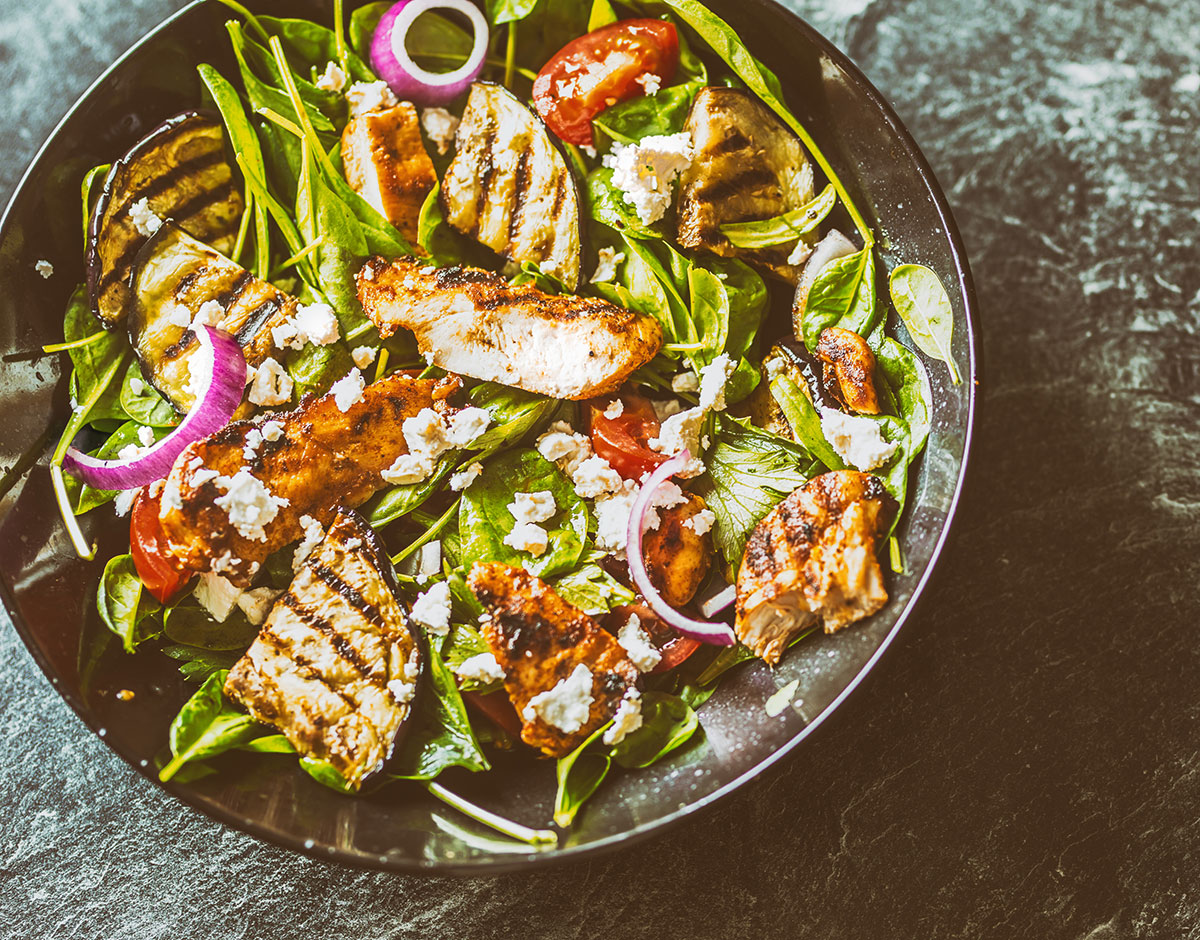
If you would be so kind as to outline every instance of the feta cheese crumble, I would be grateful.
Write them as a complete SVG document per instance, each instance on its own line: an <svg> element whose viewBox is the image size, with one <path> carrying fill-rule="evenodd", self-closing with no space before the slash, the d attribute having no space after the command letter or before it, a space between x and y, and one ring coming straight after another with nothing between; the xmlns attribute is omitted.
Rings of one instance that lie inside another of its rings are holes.
<svg viewBox="0 0 1200 940"><path fill-rule="evenodd" d="M209 572L199 575L193 594L199 604L218 622L224 622L237 604L241 590L221 575Z"/></svg>
<svg viewBox="0 0 1200 940"><path fill-rule="evenodd" d="M420 118L421 125L427 135L437 148L439 155L447 154L450 145L454 140L456 131L461 120L443 107L430 107L422 110Z"/></svg>
<svg viewBox="0 0 1200 940"><path fill-rule="evenodd" d="M631 511L640 489L634 481L623 481L621 489L595 500L594 511L597 521L596 545L599 550L623 559L625 555Z"/></svg>
<svg viewBox="0 0 1200 940"><path fill-rule="evenodd" d="M132 394L138 396L145 394L147 387L145 383L141 379L134 376L129 379L129 387Z"/></svg>
<svg viewBox="0 0 1200 940"><path fill-rule="evenodd" d="M645 95L652 96L656 94L661 88L661 77L654 73L650 72L646 72L635 78L635 82L642 87Z"/></svg>
<svg viewBox="0 0 1200 940"><path fill-rule="evenodd" d="M693 152L690 135L685 131L674 135L651 135L634 144L614 143L611 152L602 158L602 164L612 169L613 184L623 193L624 201L635 209L638 217L643 224L651 224L662 218L672 203L672 185L681 172L692 164Z"/></svg>
<svg viewBox="0 0 1200 940"><path fill-rule="evenodd" d="M260 626L266 619L277 597L282 593L269 587L262 587L241 592L236 601L237 605L242 611L251 625Z"/></svg>
<svg viewBox="0 0 1200 940"><path fill-rule="evenodd" d="M527 552L535 556L539 556L545 552L548 546L548 533L546 529L534 523L518 522L504 538L502 542L518 551Z"/></svg>
<svg viewBox="0 0 1200 940"><path fill-rule="evenodd" d="M340 92L345 88L347 78L345 73L335 61L328 61L323 72L315 81L315 86L323 91Z"/></svg>
<svg viewBox="0 0 1200 940"><path fill-rule="evenodd" d="M704 466L699 456L705 447L700 435L705 418L710 410L720 411L726 407L724 388L736 366L726 354L720 354L711 363L701 369L699 379L699 403L696 407L679 412L666 418L661 424L658 437L648 441L649 446L658 452L673 455L688 449L692 457L689 465L677 474L684 478L694 477L703 472Z"/></svg>
<svg viewBox="0 0 1200 940"><path fill-rule="evenodd" d="M636 689L630 688L621 700L613 717L613 723L605 732L602 739L605 745L614 745L620 743L626 736L641 727L643 723L643 717L641 712L642 704L640 694Z"/></svg>
<svg viewBox="0 0 1200 940"><path fill-rule="evenodd" d="M624 403L619 397L610 402L603 412L605 417L610 419L614 419L620 416L624 411Z"/></svg>
<svg viewBox="0 0 1200 940"><path fill-rule="evenodd" d="M319 346L325 346L337 341L340 336L339 324L333 309L329 304L319 302L309 305L300 305L291 319L299 333L309 342Z"/></svg>
<svg viewBox="0 0 1200 940"><path fill-rule="evenodd" d="M622 487L623 480L619 473L611 467L608 461L598 455L592 455L577 465L570 475L576 492L581 497L594 499L608 493L614 493Z"/></svg>
<svg viewBox="0 0 1200 940"><path fill-rule="evenodd" d="M485 409L471 407L460 410L447 419L431 408L424 408L415 416L405 419L401 428L410 453L398 456L391 466L382 472L384 481L395 484L408 484L422 481L432 473L439 457L452 448L469 446L491 423L491 414Z"/></svg>
<svg viewBox="0 0 1200 940"><path fill-rule="evenodd" d="M694 393L698 392L700 387L699 380L695 373L690 371L686 371L673 376L671 380L671 390L677 393Z"/></svg>
<svg viewBox="0 0 1200 940"><path fill-rule="evenodd" d="M137 496L141 492L141 487L136 489L124 490L119 492L114 499L114 511L117 516L122 517L128 515Z"/></svg>
<svg viewBox="0 0 1200 940"><path fill-rule="evenodd" d="M214 503L225 512L239 534L248 539L266 542L265 526L275 518L280 508L289 505L289 499L275 496L265 484L243 467L231 477L217 476L214 481L223 494L215 499Z"/></svg>
<svg viewBox="0 0 1200 940"><path fill-rule="evenodd" d="M253 405L266 406L280 405L290 402L294 384L292 379L275 358L268 358L256 369L250 388L248 399Z"/></svg>
<svg viewBox="0 0 1200 940"><path fill-rule="evenodd" d="M355 365L361 369L365 369L375 360L377 352L374 348L364 345L356 347L352 350L351 357Z"/></svg>
<svg viewBox="0 0 1200 940"><path fill-rule="evenodd" d="M35 271L44 279L48 279L54 274L54 267L50 262L44 259L40 259L35 264Z"/></svg>
<svg viewBox="0 0 1200 940"><path fill-rule="evenodd" d="M573 734L578 731L587 723L594 698L592 694L593 678L591 671L585 664L579 663L567 678L561 680L551 689L533 696L522 710L522 717L527 721L539 720L567 734Z"/></svg>
<svg viewBox="0 0 1200 940"><path fill-rule="evenodd" d="M880 423L866 417L847 414L821 406L820 411L822 432L833 449L844 461L862 471L869 471L885 464L898 449L898 443L888 441L882 436Z"/></svg>
<svg viewBox="0 0 1200 940"><path fill-rule="evenodd" d="M164 222L149 206L147 197L142 197L131 205L128 211L129 217L138 233L147 238L155 234Z"/></svg>
<svg viewBox="0 0 1200 940"><path fill-rule="evenodd" d="M436 584L418 596L411 609L411 615L416 622L425 627L430 634L437 636L448 635L451 615L451 599L449 583L443 581Z"/></svg>
<svg viewBox="0 0 1200 940"><path fill-rule="evenodd" d="M195 333L202 324L215 327L219 326L225 314L225 308L215 299L210 299L203 302L197 310L189 325L190 329Z"/></svg>
<svg viewBox="0 0 1200 940"><path fill-rule="evenodd" d="M710 531L716 519L715 514L710 510L706 508L699 511L685 520L684 519L683 525L694 530L698 536L702 536Z"/></svg>
<svg viewBox="0 0 1200 940"><path fill-rule="evenodd" d="M539 523L552 518L557 510L556 502L551 491L542 491L514 494L514 500L507 507L517 523Z"/></svg>
<svg viewBox="0 0 1200 940"><path fill-rule="evenodd" d="M372 112L385 110L398 104L398 100L385 81L380 80L373 82L356 82L344 93L350 109L350 117L355 117Z"/></svg>
<svg viewBox="0 0 1200 940"><path fill-rule="evenodd" d="M298 573L303 564L325 537L325 533L323 527L319 521L310 515L306 514L300 516L299 521L304 533L301 541L293 553L292 568L294 573Z"/></svg>
<svg viewBox="0 0 1200 940"><path fill-rule="evenodd" d="M472 463L466 468L451 475L449 482L450 489L455 492L459 492L470 486L479 476L483 469L483 464L477 461Z"/></svg>
<svg viewBox="0 0 1200 940"><path fill-rule="evenodd" d="M279 440L282 436L284 431L284 427L283 423L277 420L269 420L262 425L262 436L265 441L272 442Z"/></svg>
<svg viewBox="0 0 1200 940"><path fill-rule="evenodd" d="M454 672L460 679L474 681L484 685L503 680L505 676L504 670L491 652L484 652L468 658L458 665Z"/></svg>
<svg viewBox="0 0 1200 940"><path fill-rule="evenodd" d="M638 670L642 672L648 672L660 663L662 654L652 643L648 635L642 627L640 619L636 614L631 614L626 624L619 629L617 640Z"/></svg>
<svg viewBox="0 0 1200 940"><path fill-rule="evenodd" d="M599 249L596 269L589 280L593 283L613 281L617 274L617 266L626 260L625 252L617 252L614 248L606 246Z"/></svg>
<svg viewBox="0 0 1200 940"><path fill-rule="evenodd" d="M348 411L352 405L362 400L362 394L365 387L365 381L361 372L356 369L353 369L331 386L330 392L338 409L344 413Z"/></svg>

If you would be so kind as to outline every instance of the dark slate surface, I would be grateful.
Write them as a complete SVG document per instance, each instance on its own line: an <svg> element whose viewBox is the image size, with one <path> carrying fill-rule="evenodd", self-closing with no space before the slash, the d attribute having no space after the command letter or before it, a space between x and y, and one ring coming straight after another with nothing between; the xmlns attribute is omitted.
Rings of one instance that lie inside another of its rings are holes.
<svg viewBox="0 0 1200 940"><path fill-rule="evenodd" d="M1200 30L1189 4L1036 0L805 0L799 7L855 57L906 120L945 185L964 232L979 287L985 359L982 419L956 540L924 605L889 659L797 755L703 817L622 854L544 874L463 881L360 874L289 855L223 828L172 801L124 766L60 702L8 625L0 631L0 801L0 934L17 938L318 937L1035 937L1094 938L1200 936L1200 904L1194 878L1200 835L1200 717L1196 631L1200 574L1200 262L1200 146ZM38 5L0 2L1 184L6 198L40 139L103 66L175 5L169 0L54 0Z"/></svg>

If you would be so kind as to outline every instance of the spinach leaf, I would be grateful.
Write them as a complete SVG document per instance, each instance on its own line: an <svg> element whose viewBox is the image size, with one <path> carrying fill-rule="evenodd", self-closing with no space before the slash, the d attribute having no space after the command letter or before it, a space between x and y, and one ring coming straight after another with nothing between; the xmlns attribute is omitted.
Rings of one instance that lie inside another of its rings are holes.
<svg viewBox="0 0 1200 940"><path fill-rule="evenodd" d="M176 426L179 419L173 407L143 378L139 362L135 358L130 362L119 390L118 399L122 409L129 419L138 424L158 428L168 428Z"/></svg>
<svg viewBox="0 0 1200 940"><path fill-rule="evenodd" d="M896 404L898 413L908 426L910 458L914 458L924 447L931 427L932 395L926 370L918 357L910 350L891 337L884 336L880 341L875 351L878 370L883 376Z"/></svg>
<svg viewBox="0 0 1200 940"><path fill-rule="evenodd" d="M418 483L394 485L380 492L361 510L374 528L380 528L421 506L438 488L457 463L457 456L452 453L443 456L427 479Z"/></svg>
<svg viewBox="0 0 1200 940"><path fill-rule="evenodd" d="M642 223L634 208L625 201L623 192L612 183L613 169L601 166L593 170L587 175L584 195L589 215L592 219L620 232L628 232L639 237L660 239L666 237L663 223L654 223L651 227Z"/></svg>
<svg viewBox="0 0 1200 940"><path fill-rule="evenodd" d="M262 734L262 727L248 715L234 710L224 697L222 689L229 670L221 670L211 675L184 705L170 725L169 742L173 759L160 771L159 780L167 782L187 763L208 758L245 744Z"/></svg>
<svg viewBox="0 0 1200 940"><path fill-rule="evenodd" d="M733 245L743 248L757 248L794 243L800 238L814 231L836 204L836 193L831 185L827 185L823 191L805 205L778 216L758 221L725 224L720 226L720 230Z"/></svg>
<svg viewBox="0 0 1200 940"><path fill-rule="evenodd" d="M429 647L428 685L418 703L417 712L408 719L417 723L404 741L398 764L401 779L432 779L449 766L462 766L474 772L489 770L490 766L475 736L453 676L435 648Z"/></svg>
<svg viewBox="0 0 1200 940"><path fill-rule="evenodd" d="M354 366L349 349L343 339L324 346L309 343L298 350L289 350L284 361L285 368L294 383L293 397L297 399L309 393L323 394L336 381L344 376Z"/></svg>
<svg viewBox="0 0 1200 940"><path fill-rule="evenodd" d="M463 553L466 557L482 561L498 561L521 567L539 577L546 577L572 569L580 559L587 536L589 516L586 504L577 496L571 483L558 468L532 449L511 450L488 463L479 478L463 491L459 517L459 528ZM553 495L557 508L554 516L540 524L548 532L548 548L539 556L519 551L504 543L504 539L513 529L516 521L508 508L517 493L526 493L548 491Z"/></svg>
<svg viewBox="0 0 1200 940"><path fill-rule="evenodd" d="M778 503L813 475L816 469L807 454L794 443L751 426L748 420L723 415L714 433L714 442L706 456L706 474L698 478L695 489L704 499L715 516L714 541L729 565L735 568L740 562L746 541L755 525Z"/></svg>
<svg viewBox="0 0 1200 940"><path fill-rule="evenodd" d="M565 600L589 614L602 614L610 611L615 607L634 603L637 599L634 592L617 580L598 564L589 563L557 579L552 585L557 593Z"/></svg>
<svg viewBox="0 0 1200 940"><path fill-rule="evenodd" d="M586 30L590 32L617 21L618 16L609 0L593 0Z"/></svg>
<svg viewBox="0 0 1200 940"><path fill-rule="evenodd" d="M492 424L472 445L472 450L491 451L516 443L532 431L548 422L558 408L558 401L537 394L491 382L483 382L471 389L468 396L471 405L485 409L492 415Z"/></svg>
<svg viewBox="0 0 1200 940"><path fill-rule="evenodd" d="M762 277L745 263L731 259L711 259L708 264L722 282L729 304L729 322L724 352L738 365L726 384L725 396L728 404L735 404L751 393L761 379L756 343L759 330L769 308L769 295ZM706 358L702 364L710 363L712 358Z"/></svg>
<svg viewBox="0 0 1200 940"><path fill-rule="evenodd" d="M455 671L467 660L475 656L492 652L481 633L473 627L463 624L454 624L443 649L446 665L451 671ZM464 691L492 692L500 688L501 682L482 683L473 679L462 679L459 688Z"/></svg>
<svg viewBox="0 0 1200 940"><path fill-rule="evenodd" d="M951 352L953 324L953 312L948 295L940 280L932 270L922 265L904 264L893 270L889 280L889 290L896 309L918 348L928 355L945 363L949 369L952 382L957 385L962 379Z"/></svg>
<svg viewBox="0 0 1200 940"><path fill-rule="evenodd" d="M638 769L648 767L687 742L700 725L694 709L679 697L665 692L649 691L642 695L642 725L613 747L612 756L617 763L628 769Z"/></svg>
<svg viewBox="0 0 1200 940"><path fill-rule="evenodd" d="M819 413L809 399L787 375L780 375L771 380L770 391L783 410L786 418L796 436L812 455L832 471L846 469L846 464L828 442L824 435Z"/></svg>
<svg viewBox="0 0 1200 940"><path fill-rule="evenodd" d="M340 773L328 762L308 756L300 757L299 763L302 770L320 784L343 794L352 795L355 791Z"/></svg>
<svg viewBox="0 0 1200 940"><path fill-rule="evenodd" d="M202 682L217 671L230 669L240 657L241 652L215 651L182 645L167 645L161 650L169 657L181 662L180 671L185 680Z"/></svg>
<svg viewBox="0 0 1200 940"><path fill-rule="evenodd" d="M487 0L486 4L488 19L496 26L525 19L531 14L537 5L538 0Z"/></svg>
<svg viewBox="0 0 1200 940"><path fill-rule="evenodd" d="M113 166L110 162L90 168L82 179L80 189L82 209L82 223L85 252L90 240L89 232L92 203L91 195L97 181L105 179Z"/></svg>
<svg viewBox="0 0 1200 940"><path fill-rule="evenodd" d="M133 653L138 644L157 635L156 625L147 619L157 610L158 606L153 599L143 595L143 585L129 554L115 556L106 564L97 592L97 609L102 621L121 640L126 653Z"/></svg>
<svg viewBox="0 0 1200 940"><path fill-rule="evenodd" d="M108 378L109 373L127 351L128 343L121 330L106 332L98 319L93 315L85 285L78 285L69 299L64 319L64 342L71 343L101 334L98 338L86 344L73 347L68 350L74 369L71 381L71 392L75 402L81 403L89 399ZM124 420L125 415L119 404L117 387L110 385L103 392L89 413L89 420L112 418Z"/></svg>
<svg viewBox="0 0 1200 940"><path fill-rule="evenodd" d="M576 0L539 0L529 14L524 17L516 37L515 60L526 64L534 70L538 69L568 42L587 32L587 24L590 14L590 4Z"/></svg>
<svg viewBox="0 0 1200 940"><path fill-rule="evenodd" d="M822 268L810 289L802 318L803 339L810 352L815 351L820 334L827 327L837 326L865 336L874 328L879 314L874 283L874 264L870 246L856 253L836 260Z"/></svg>
<svg viewBox="0 0 1200 940"><path fill-rule="evenodd" d="M258 628L250 624L241 610L235 606L224 621L218 621L194 599L189 597L166 609L163 620L163 631L168 638L178 644L213 651L244 650L257 636Z"/></svg>
<svg viewBox="0 0 1200 940"><path fill-rule="evenodd" d="M351 48L363 61L369 61L371 42L379 21L383 15L393 4L390 0L382 0L366 4L356 9L350 17L348 33ZM417 18L413 25L414 29L423 21L429 19L430 13Z"/></svg>
<svg viewBox="0 0 1200 940"><path fill-rule="evenodd" d="M612 763L608 747L593 747L610 725L611 721L601 726L572 752L558 760L556 766L557 788L553 818L556 824L564 828L569 827L584 803L596 790L607 775Z"/></svg>
<svg viewBox="0 0 1200 940"><path fill-rule="evenodd" d="M288 58L301 73L314 69L319 73L324 71L326 63L340 61L335 31L310 20L290 18L278 18L261 14L256 18L270 33L279 36L289 54ZM352 50L346 59L349 82L359 81L370 82L377 79L365 62L369 55L362 58Z"/></svg>
<svg viewBox="0 0 1200 940"><path fill-rule="evenodd" d="M693 81L664 88L652 96L639 95L605 109L593 119L593 126L615 141L624 144L635 143L648 136L676 134L683 130L688 114L697 93L703 86L702 82Z"/></svg>
<svg viewBox="0 0 1200 940"><path fill-rule="evenodd" d="M293 754L298 753L285 735L276 733L264 735L253 739L245 744L238 746L238 750L256 753L285 754Z"/></svg>

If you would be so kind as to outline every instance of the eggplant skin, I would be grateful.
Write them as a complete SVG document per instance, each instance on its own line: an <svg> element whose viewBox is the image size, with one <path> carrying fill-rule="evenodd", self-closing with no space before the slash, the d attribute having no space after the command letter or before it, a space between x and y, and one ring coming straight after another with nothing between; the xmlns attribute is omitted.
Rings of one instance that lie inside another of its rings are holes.
<svg viewBox="0 0 1200 940"><path fill-rule="evenodd" d="M813 198L813 172L798 138L763 104L744 90L712 85L699 90L684 127L691 137L696 159L680 178L677 238L683 247L706 250L723 257L736 257L764 268L794 284L801 269L786 262L793 245L751 249L734 247L720 230L720 225L768 219L803 206Z"/></svg>
<svg viewBox="0 0 1200 940"><path fill-rule="evenodd" d="M427 654L406 613L386 551L371 527L358 514L341 508L322 541L298 571L287 591L276 601L257 639L231 670L224 687L226 694L243 704L255 719L280 729L301 756L329 762L356 792L365 780L383 769L409 726L420 682L426 672Z"/></svg>
<svg viewBox="0 0 1200 940"><path fill-rule="evenodd" d="M267 283L171 223L165 223L139 251L131 278L132 299L128 321L131 342L139 359L145 378L183 414L195 402L189 388L189 357L199 346L191 330L172 321L172 314L180 309L194 315L205 302L213 299L225 309L221 319L213 325L231 334L241 345L248 365L257 366L272 353L273 341L270 330L291 316L297 309L298 300Z"/></svg>
<svg viewBox="0 0 1200 940"><path fill-rule="evenodd" d="M474 83L456 135L456 153L445 174L439 197L446 222L514 262L531 262L573 291L578 287L581 263L580 197L571 172L541 119L507 89L490 83Z"/></svg>
<svg viewBox="0 0 1200 940"><path fill-rule="evenodd" d="M141 140L111 168L90 219L86 261L88 289L94 313L109 329L126 317L130 299L128 282L134 262L147 237L137 229L128 211L143 198L152 211L162 219L170 219L194 237L224 252L232 248L243 209L243 201L225 156L223 127L213 115L188 110L167 120Z"/></svg>

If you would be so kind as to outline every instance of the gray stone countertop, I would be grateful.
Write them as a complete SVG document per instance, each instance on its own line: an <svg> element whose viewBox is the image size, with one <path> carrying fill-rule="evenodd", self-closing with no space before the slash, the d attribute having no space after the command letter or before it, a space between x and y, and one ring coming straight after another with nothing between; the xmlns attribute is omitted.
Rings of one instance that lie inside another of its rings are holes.
<svg viewBox="0 0 1200 940"><path fill-rule="evenodd" d="M1200 610L1200 188L1200 23L1193 5L1049 0L802 0L797 8L850 53L906 120L944 185L964 233L979 292L985 366L981 421L956 537L922 606L892 655L798 753L701 817L621 853L540 874L459 880L362 873L300 858L224 828L168 797L123 764L61 702L7 623L0 627L0 805L0 935L23 938L148 938L669 937L963 937L1114 938L1200 936L1200 901L1194 880L1200 837L1200 690L1196 633ZM5 127L0 182L4 197L59 116L105 65L178 4L175 0L4 0L0 5L0 126Z"/></svg>

